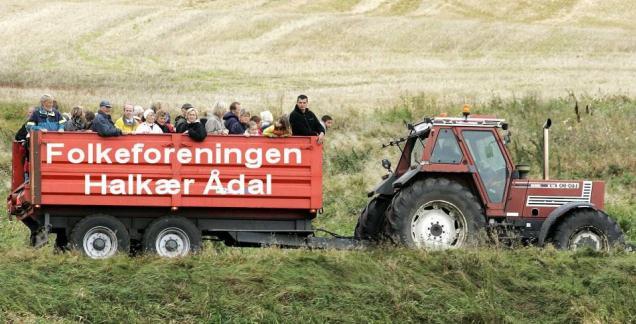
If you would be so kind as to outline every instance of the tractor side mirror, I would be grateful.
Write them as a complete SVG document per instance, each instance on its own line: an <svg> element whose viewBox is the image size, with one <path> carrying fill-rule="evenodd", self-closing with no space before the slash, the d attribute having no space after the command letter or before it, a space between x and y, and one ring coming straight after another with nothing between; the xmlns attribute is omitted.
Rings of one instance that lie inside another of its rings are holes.
<svg viewBox="0 0 636 324"><path fill-rule="evenodd" d="M504 144L506 145L510 143L511 141L511 134L509 130L509 124L507 123L503 123L501 127L504 132L503 131L503 136Z"/></svg>
<svg viewBox="0 0 636 324"><path fill-rule="evenodd" d="M388 159L384 159L383 158L382 163L383 168L387 169L387 171L391 172L391 163Z"/></svg>

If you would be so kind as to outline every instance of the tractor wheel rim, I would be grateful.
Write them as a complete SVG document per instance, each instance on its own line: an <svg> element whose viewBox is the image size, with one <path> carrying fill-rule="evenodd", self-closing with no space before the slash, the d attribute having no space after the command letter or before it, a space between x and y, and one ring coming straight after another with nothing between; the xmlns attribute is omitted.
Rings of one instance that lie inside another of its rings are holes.
<svg viewBox="0 0 636 324"><path fill-rule="evenodd" d="M155 244L157 254L162 257L166 257L170 258L189 255L191 249L190 238L184 231L178 228L173 227L165 229L158 234Z"/></svg>
<svg viewBox="0 0 636 324"><path fill-rule="evenodd" d="M464 216L457 206L447 201L435 200L437 201L431 201L419 207L412 219L411 226L411 232L412 238L417 247L431 249L446 249L459 247L464 244L466 237L466 221Z"/></svg>
<svg viewBox="0 0 636 324"><path fill-rule="evenodd" d="M103 259L111 257L115 255L118 249L117 235L112 229L102 226L92 227L84 236L83 241L83 250L87 256L93 259Z"/></svg>
<svg viewBox="0 0 636 324"><path fill-rule="evenodd" d="M588 247L595 251L608 250L607 238L600 230L594 227L588 226L575 231L571 237L569 247L570 249L575 251L580 248L584 248Z"/></svg>

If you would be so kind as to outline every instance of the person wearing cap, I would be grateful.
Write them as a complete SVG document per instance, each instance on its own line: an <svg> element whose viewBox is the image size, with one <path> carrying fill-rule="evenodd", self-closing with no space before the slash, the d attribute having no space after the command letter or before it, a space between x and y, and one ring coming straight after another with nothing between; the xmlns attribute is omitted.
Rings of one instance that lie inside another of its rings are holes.
<svg viewBox="0 0 636 324"><path fill-rule="evenodd" d="M116 128L111 118L112 106L108 100L102 100L97 114L91 125L91 130L95 132L99 135L105 137L111 137L124 135L120 129Z"/></svg>
<svg viewBox="0 0 636 324"><path fill-rule="evenodd" d="M123 134L129 134L134 133L136 129L140 123L133 117L134 109L133 105L126 103L123 108L123 113L122 117L118 119L115 123L115 127L121 130Z"/></svg>
<svg viewBox="0 0 636 324"><path fill-rule="evenodd" d="M66 120L62 116L58 110L53 109L53 96L46 94L40 98L40 106L35 109L35 110L27 122L25 127L27 132L32 130L37 131L64 131L64 128Z"/></svg>
<svg viewBox="0 0 636 324"><path fill-rule="evenodd" d="M152 109L148 109L144 111L143 116L145 121L139 125L134 134L162 134L163 132L159 124L155 124L156 118L156 113Z"/></svg>
<svg viewBox="0 0 636 324"><path fill-rule="evenodd" d="M189 109L194 108L192 104L186 103L182 105L181 110L181 115L180 115L175 118L175 122L174 125L177 133L182 133L185 131L187 122L186 114Z"/></svg>

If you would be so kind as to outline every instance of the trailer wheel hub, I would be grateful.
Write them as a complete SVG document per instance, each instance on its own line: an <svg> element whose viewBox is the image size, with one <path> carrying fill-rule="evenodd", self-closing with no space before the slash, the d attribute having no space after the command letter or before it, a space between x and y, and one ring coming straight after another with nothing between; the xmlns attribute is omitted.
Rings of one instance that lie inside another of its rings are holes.
<svg viewBox="0 0 636 324"><path fill-rule="evenodd" d="M171 239L167 241L165 245L167 251L168 250L169 252L173 252L178 249L178 244L176 240Z"/></svg>
<svg viewBox="0 0 636 324"><path fill-rule="evenodd" d="M188 255L191 251L190 237L186 232L179 228L175 227L171 227L163 230L156 236L155 247L158 255L164 257L176 257Z"/></svg>
<svg viewBox="0 0 636 324"><path fill-rule="evenodd" d="M83 249L85 254L89 257L95 259L102 259L114 256L118 250L118 242L116 233L111 228L104 226L96 226L87 231L84 235L83 240Z"/></svg>
<svg viewBox="0 0 636 324"><path fill-rule="evenodd" d="M101 238L97 238L93 243L94 250L95 249L99 251L102 251L105 247L106 246L106 242L102 239Z"/></svg>

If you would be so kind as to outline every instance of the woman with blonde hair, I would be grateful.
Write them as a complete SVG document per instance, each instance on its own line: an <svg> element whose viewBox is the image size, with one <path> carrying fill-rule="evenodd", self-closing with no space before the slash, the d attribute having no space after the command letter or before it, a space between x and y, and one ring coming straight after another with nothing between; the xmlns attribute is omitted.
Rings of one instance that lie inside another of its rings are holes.
<svg viewBox="0 0 636 324"><path fill-rule="evenodd" d="M208 119L205 125L206 132L212 134L227 135L229 132L225 126L222 119L227 110L227 104L222 101L217 101L211 110L208 110Z"/></svg>
<svg viewBox="0 0 636 324"><path fill-rule="evenodd" d="M196 108L192 107L187 110L185 118L186 118L186 123L185 128L183 133L187 135L194 140L200 142L206 138L207 134L205 127L199 119L198 112Z"/></svg>
<svg viewBox="0 0 636 324"><path fill-rule="evenodd" d="M86 128L86 121L84 112L82 106L74 106L71 111L69 120L65 123L64 128L65 131L84 131Z"/></svg>
<svg viewBox="0 0 636 324"><path fill-rule="evenodd" d="M156 113L157 117L156 118L156 124L158 124L164 133L175 133L175 129L174 128L167 120L169 116L167 112L163 110L158 110Z"/></svg>

